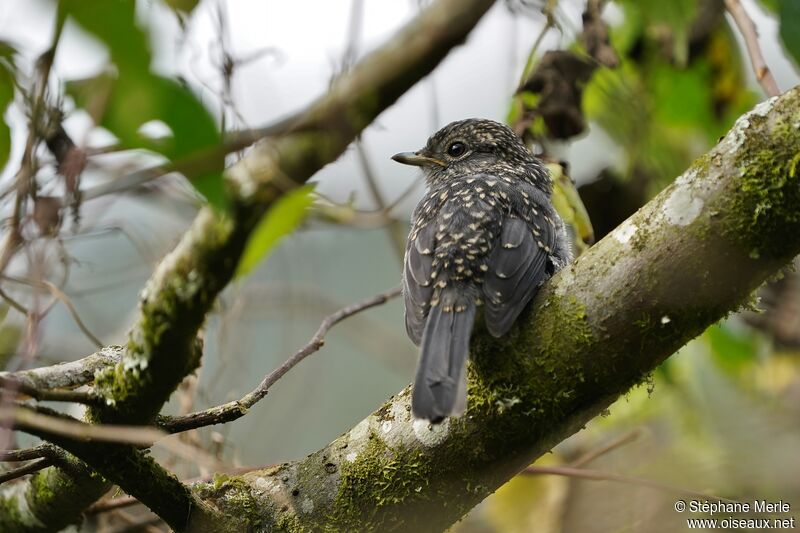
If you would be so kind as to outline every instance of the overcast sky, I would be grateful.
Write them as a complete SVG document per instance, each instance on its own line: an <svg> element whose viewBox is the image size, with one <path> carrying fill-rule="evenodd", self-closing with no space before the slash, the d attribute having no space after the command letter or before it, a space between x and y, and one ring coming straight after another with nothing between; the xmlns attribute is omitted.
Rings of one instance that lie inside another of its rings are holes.
<svg viewBox="0 0 800 533"><path fill-rule="evenodd" d="M473 116L504 119L510 95L528 51L542 25L541 16L513 16L500 1L460 48L456 49L429 78L412 89L365 132L364 141L385 195L390 198L404 190L414 177L414 170L389 161L389 156L398 151L419 148L436 128L452 120ZM263 125L305 105L325 90L333 74L340 68L349 41L353 0L237 0L223 3L227 21L227 46L234 57L248 57L261 50L273 51L237 69L232 92L237 111L247 126ZM158 2L140 2L140 17L154 28L155 68L161 72L180 75L191 83L215 112L220 108L215 94L220 86L218 68L221 49L218 28L218 0L202 1L191 17L185 40L174 17ZM23 62L29 64L48 44L52 26L52 4L41 0L0 0L0 38L14 43L23 53ZM357 50L362 54L380 44L418 11L417 1L364 0ZM107 57L102 47L72 24L66 28L55 63L55 75L62 80L91 76L103 66ZM318 174L322 191L341 199L355 191L362 206L370 206L363 176L351 151ZM777 39L777 26L750 0L744 3L757 22L765 55L782 90L798 84L798 76L786 60ZM600 134L580 142L566 154L578 182L592 175L600 164L612 164L616 153ZM580 2L565 0L559 3L563 33L550 31L541 50L569 42L580 21ZM25 138L19 110L12 110L8 116L15 126L13 162L18 159ZM66 125L76 139L86 139L87 117L73 114ZM614 19L613 4L606 14ZM90 142L103 142L96 135ZM4 175L14 171L13 163ZM413 205L413 196L406 207Z"/></svg>

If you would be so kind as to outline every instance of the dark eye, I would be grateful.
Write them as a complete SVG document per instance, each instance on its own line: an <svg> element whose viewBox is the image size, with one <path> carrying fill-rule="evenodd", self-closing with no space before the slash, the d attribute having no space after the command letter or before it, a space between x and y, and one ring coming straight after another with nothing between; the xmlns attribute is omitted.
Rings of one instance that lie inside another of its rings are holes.
<svg viewBox="0 0 800 533"><path fill-rule="evenodd" d="M447 154L452 157L456 158L464 154L466 150L466 145L462 142L456 141L451 144L447 149Z"/></svg>

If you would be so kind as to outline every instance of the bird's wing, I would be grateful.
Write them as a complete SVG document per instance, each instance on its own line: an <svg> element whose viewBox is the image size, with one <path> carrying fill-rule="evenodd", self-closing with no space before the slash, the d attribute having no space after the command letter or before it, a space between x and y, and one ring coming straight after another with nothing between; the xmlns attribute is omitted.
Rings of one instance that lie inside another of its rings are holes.
<svg viewBox="0 0 800 533"><path fill-rule="evenodd" d="M534 228L519 218L505 217L502 223L501 236L488 258L488 266L483 287L485 298L485 320L487 328L493 336L499 337L507 333L519 315L544 281L548 279L552 272L547 249L553 249L556 237L555 231L551 224L545 223L534 234Z"/></svg>
<svg viewBox="0 0 800 533"><path fill-rule="evenodd" d="M421 341L429 308L429 304L433 291L432 268L435 232L434 224L429 224L418 231L408 242L404 264L403 287L403 292L405 303L405 319L407 332L412 341L419 346Z"/></svg>

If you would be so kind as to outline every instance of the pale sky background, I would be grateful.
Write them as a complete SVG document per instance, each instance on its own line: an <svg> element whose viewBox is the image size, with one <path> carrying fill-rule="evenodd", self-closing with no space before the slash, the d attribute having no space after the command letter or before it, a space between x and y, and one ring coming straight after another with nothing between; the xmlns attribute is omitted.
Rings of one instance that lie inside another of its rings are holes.
<svg viewBox="0 0 800 533"><path fill-rule="evenodd" d="M314 227L288 238L248 282L235 284L226 291L207 328L200 407L227 401L247 391L309 338L323 316L341 306L392 287L399 282L399 265L384 232ZM329 337L323 352L303 363L280 381L265 401L239 422L218 429L235 443L238 459L244 463L276 461L301 456L338 435L411 380L417 351L404 335L401 303L397 301L341 324ZM415 86L365 131L364 141L384 195L390 201L417 178L414 170L390 161L392 153L421 147L432 132L449 121L474 116L503 120L525 58L543 23L541 16L512 16L501 2L485 17L463 46L456 49L430 77ZM349 34L351 0L234 0L226 2L231 54L243 58L267 47L279 51L239 68L233 81L234 102L246 126L261 126L301 108L326 90L332 75L339 69ZM66 289L86 323L104 342L123 342L135 309L136 295L156 263L172 246L191 219L193 210L176 211L175 204L154 194L143 199L132 195L89 202L83 208L83 233L65 238L66 251L75 259ZM173 15L158 2L140 2L140 19L156 28L155 68L162 73L184 76L216 114L220 47L216 27L217 0L201 2L191 18L188 35L182 36ZM41 0L0 0L0 39L10 41L23 53L19 63L30 73L32 62L48 45L52 29L52 3ZM66 26L53 69L59 82L93 75L106 63L107 55L102 46L73 25ZM360 53L378 45L417 12L417 1L364 0ZM94 351L62 307L57 306L44 322L36 353L55 359L73 359ZM354 151L350 150L316 175L321 191L341 201L355 192L359 207L372 207ZM583 181L618 158L615 148L597 131L565 148L561 156L569 161L576 181ZM779 45L776 24L749 0L743 2L758 24L763 52L783 91L800 81ZM583 2L561 0L561 21L566 33L549 32L540 49L545 50L571 42ZM25 137L24 118L13 106L6 115L13 128L13 148L10 163L0 177L4 181L16 172ZM99 145L109 141L103 133L88 135L89 120L78 112L68 117L65 127L76 141ZM420 186L396 214L405 219L422 191ZM748 63L746 71L756 86ZM83 177L93 180L91 169Z"/></svg>
<svg viewBox="0 0 800 533"><path fill-rule="evenodd" d="M448 122L471 116L502 120L526 56L543 23L541 16L513 16L500 1L470 36L466 44L452 52L434 74L408 92L367 130L363 138L387 198L402 192L413 178L413 172L388 160L392 153L422 146L429 134ZM263 125L301 108L324 92L333 74L339 69L350 33L352 0L239 0L225 2L229 48L234 57L247 57L259 50L272 49L276 51L238 69L233 84L234 102L247 127ZM154 68L163 73L182 76L197 90L212 109L218 111L218 98L210 91L220 88L218 72L220 49L217 28L217 1L205 1L193 12L187 36L181 34L174 16L158 2L140 2L140 18L154 28ZM17 44L28 64L48 45L52 26L52 4L39 0L0 0L0 38ZM61 81L91 76L103 66L108 56L99 44L72 24L64 32L53 71ZM417 1L365 0L359 41L361 54L380 44L418 11ZM785 90L800 81L779 44L776 23L752 0L743 2L758 26L762 49L780 87ZM344 199L354 190L363 206L371 205L353 150L318 174L322 192ZM590 178L597 167L614 163L616 153L600 132L593 132L591 138L577 141L565 152L577 182ZM581 2L565 0L559 4L564 34L550 30L540 50L571 42L574 29L579 27ZM80 114L67 120L67 127L76 139L84 139L88 121ZM24 128L16 127L13 160L18 159L24 140ZM10 111L10 120L19 127L19 112ZM615 18L613 3L606 15ZM91 141L101 142L105 139L95 135ZM13 164L1 176L14 172Z"/></svg>

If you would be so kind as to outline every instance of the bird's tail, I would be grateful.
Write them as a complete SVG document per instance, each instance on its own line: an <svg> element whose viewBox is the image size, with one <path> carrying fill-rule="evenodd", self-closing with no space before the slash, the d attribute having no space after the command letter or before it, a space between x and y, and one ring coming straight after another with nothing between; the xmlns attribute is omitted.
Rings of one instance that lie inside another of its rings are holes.
<svg viewBox="0 0 800 533"><path fill-rule="evenodd" d="M472 299L451 289L441 292L438 305L431 307L427 320L421 344L421 355L415 379L412 397L412 413L416 418L427 419L434 423L441 422L446 416L462 414L466 406L466 367L470 338L476 314L476 307Z"/></svg>

